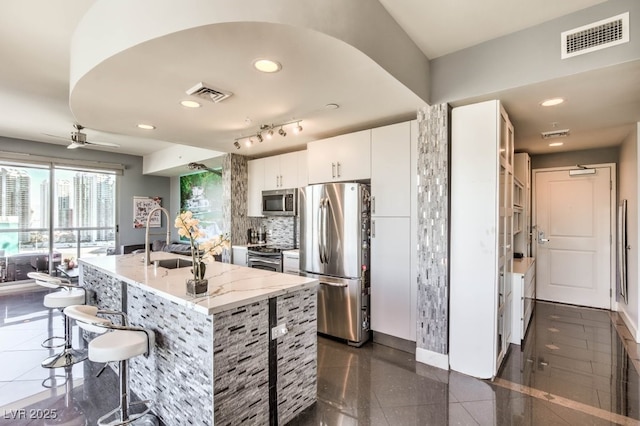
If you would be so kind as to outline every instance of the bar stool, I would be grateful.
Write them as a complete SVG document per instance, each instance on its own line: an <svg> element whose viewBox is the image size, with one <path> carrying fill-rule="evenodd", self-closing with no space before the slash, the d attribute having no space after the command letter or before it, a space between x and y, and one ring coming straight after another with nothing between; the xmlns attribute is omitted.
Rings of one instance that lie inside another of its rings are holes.
<svg viewBox="0 0 640 426"><path fill-rule="evenodd" d="M136 356L143 355L148 356L155 343L155 339L153 331L140 327L129 326L126 314L122 312L101 310L94 306L86 305L76 305L64 308L64 314L76 320L80 327L86 330L101 335L89 341L88 356L90 361L104 363L119 362L120 401L119 406L98 419L98 424L103 426L107 424L117 426L130 424L139 421L148 424L157 424L157 418L149 413L152 404L150 400L130 402L128 385L129 365L128 360ZM108 319L97 315L116 315L122 318L122 325L115 324ZM130 408L136 405L143 405L143 412L131 414ZM112 416L117 415L114 423L107 422Z"/></svg>
<svg viewBox="0 0 640 426"><path fill-rule="evenodd" d="M68 306L86 304L86 294L85 289L60 278L54 277L44 273L36 272L29 272L28 277L34 279L36 283L44 287L61 290L45 295L43 302L44 306L50 309L58 309L62 311ZM41 365L46 368L58 368L67 367L79 362L84 361L87 357L86 350L79 350L72 348L72 335L71 322L67 316L63 312L64 330L64 337L54 336L49 338L42 342L42 347L49 349L64 347L62 352L53 355L42 361ZM62 339L64 343L57 345L53 344L54 339Z"/></svg>

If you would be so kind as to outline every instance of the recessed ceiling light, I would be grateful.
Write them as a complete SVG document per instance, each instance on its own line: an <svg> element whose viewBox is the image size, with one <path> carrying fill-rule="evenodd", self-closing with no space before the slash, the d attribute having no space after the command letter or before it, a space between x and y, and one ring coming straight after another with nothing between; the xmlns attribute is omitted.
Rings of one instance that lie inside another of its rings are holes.
<svg viewBox="0 0 640 426"><path fill-rule="evenodd" d="M143 123L139 124L138 123L137 127L144 130L151 130L155 129L155 126L148 124L141 124Z"/></svg>
<svg viewBox="0 0 640 426"><path fill-rule="evenodd" d="M562 146L563 144L563 142L553 142L555 143L550 143L549 146L552 147Z"/></svg>
<svg viewBox="0 0 640 426"><path fill-rule="evenodd" d="M198 108L202 105L200 103L192 100L184 100L180 102L181 105L188 108Z"/></svg>
<svg viewBox="0 0 640 426"><path fill-rule="evenodd" d="M258 59L254 61L253 66L259 71L266 73L274 73L280 71L282 68L281 64L275 61L267 59Z"/></svg>
<svg viewBox="0 0 640 426"><path fill-rule="evenodd" d="M330 104L326 104L324 108L328 110L338 109L339 107L339 105L334 103L328 103Z"/></svg>
<svg viewBox="0 0 640 426"><path fill-rule="evenodd" d="M545 100L542 102L541 103L542 106L546 106L545 107L558 105L564 102L564 99L559 97L557 98L553 98Z"/></svg>

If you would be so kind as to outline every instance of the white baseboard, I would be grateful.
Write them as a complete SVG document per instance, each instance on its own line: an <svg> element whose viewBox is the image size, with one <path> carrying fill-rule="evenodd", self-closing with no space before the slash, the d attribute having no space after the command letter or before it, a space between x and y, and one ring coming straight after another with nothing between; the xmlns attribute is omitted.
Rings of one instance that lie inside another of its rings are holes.
<svg viewBox="0 0 640 426"><path fill-rule="evenodd" d="M640 343L640 336L638 333L638 329L636 325L632 322L624 308L618 311L618 313L622 318L625 324L634 338L636 343Z"/></svg>
<svg viewBox="0 0 640 426"><path fill-rule="evenodd" d="M424 349L420 348L416 348L416 361L442 369L449 370L449 359L448 355L438 353Z"/></svg>

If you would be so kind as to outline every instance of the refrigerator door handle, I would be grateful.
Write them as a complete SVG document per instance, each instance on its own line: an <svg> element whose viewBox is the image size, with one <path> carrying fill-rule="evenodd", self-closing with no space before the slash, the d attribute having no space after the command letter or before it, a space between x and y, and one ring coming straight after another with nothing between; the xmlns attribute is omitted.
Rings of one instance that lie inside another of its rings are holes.
<svg viewBox="0 0 640 426"><path fill-rule="evenodd" d="M325 209L324 216L324 253L325 263L329 264L330 260L330 252L329 247L330 245L328 227L329 229L329 225L330 203L329 198L325 198L325 202L324 209Z"/></svg>
<svg viewBox="0 0 640 426"><path fill-rule="evenodd" d="M321 199L319 205L318 210L317 229L318 247L318 251L321 263L324 263L323 250L323 209L324 199Z"/></svg>

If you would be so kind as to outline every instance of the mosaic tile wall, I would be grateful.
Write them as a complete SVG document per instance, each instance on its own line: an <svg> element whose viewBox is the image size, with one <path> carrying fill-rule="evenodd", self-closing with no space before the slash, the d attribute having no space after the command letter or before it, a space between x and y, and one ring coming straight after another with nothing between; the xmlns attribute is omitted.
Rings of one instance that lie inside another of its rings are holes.
<svg viewBox="0 0 640 426"><path fill-rule="evenodd" d="M247 161L246 157L234 154L225 154L223 161L223 195L224 199L229 201L223 204L223 218L224 228L230 230L231 244L246 244L246 230L250 227L248 217L246 216L247 208L247 188L248 182Z"/></svg>
<svg viewBox="0 0 640 426"><path fill-rule="evenodd" d="M283 247L299 247L296 244L297 239L296 235L299 221L298 217L270 217L262 219L261 227L262 226L266 227L267 231L271 230L271 234L267 238L267 244Z"/></svg>
<svg viewBox="0 0 640 426"><path fill-rule="evenodd" d="M294 418L300 412L314 403L317 397L317 320L316 316L317 290L313 288L277 298L277 324L286 323L290 332L277 340L277 366L278 420L278 424L285 424Z"/></svg>
<svg viewBox="0 0 640 426"><path fill-rule="evenodd" d="M153 411L167 426L191 424L198 425L213 425L213 419L213 330L212 317L186 309L175 303L135 287L128 286L127 309L131 325L146 327L154 331L156 340L154 349L149 357L139 356L130 360L130 388L139 398L154 400Z"/></svg>
<svg viewBox="0 0 640 426"><path fill-rule="evenodd" d="M90 303L101 308L118 311L122 311L122 282L111 276L95 268L80 263L80 273L79 284L93 293L92 300Z"/></svg>
<svg viewBox="0 0 640 426"><path fill-rule="evenodd" d="M214 392L215 405L214 412L216 425L269 424L269 369L268 354L269 332L269 303L267 299L257 303L214 315L215 350L214 355L214 375L215 379Z"/></svg>
<svg viewBox="0 0 640 426"><path fill-rule="evenodd" d="M418 111L419 140L418 147L418 267L417 347L440 354L448 354L449 280L448 258L449 252L449 154L450 150L449 139L449 107L446 103L423 108Z"/></svg>

